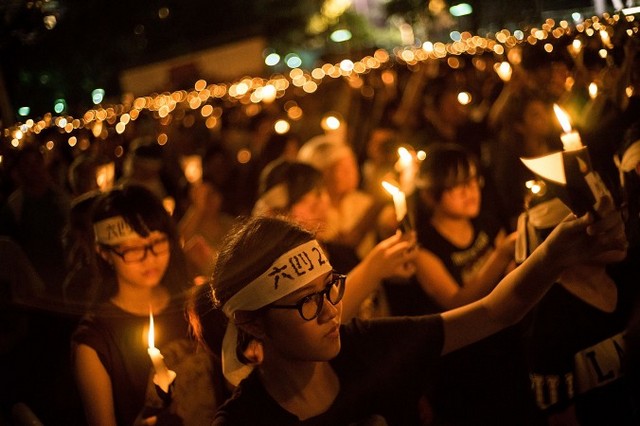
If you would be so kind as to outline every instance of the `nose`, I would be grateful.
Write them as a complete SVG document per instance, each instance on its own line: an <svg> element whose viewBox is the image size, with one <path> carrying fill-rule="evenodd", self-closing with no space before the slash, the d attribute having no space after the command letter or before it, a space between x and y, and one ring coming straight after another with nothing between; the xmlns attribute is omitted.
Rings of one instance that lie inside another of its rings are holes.
<svg viewBox="0 0 640 426"><path fill-rule="evenodd" d="M318 319L321 323L328 322L332 320L340 314L342 306L342 300L334 306L326 297L326 295L323 295L323 301L322 308L319 315L318 314Z"/></svg>

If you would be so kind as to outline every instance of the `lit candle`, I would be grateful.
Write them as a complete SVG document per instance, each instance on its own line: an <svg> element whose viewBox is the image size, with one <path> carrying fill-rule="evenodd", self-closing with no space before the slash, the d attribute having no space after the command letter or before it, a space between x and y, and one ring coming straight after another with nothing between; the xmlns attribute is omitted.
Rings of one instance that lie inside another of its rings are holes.
<svg viewBox="0 0 640 426"><path fill-rule="evenodd" d="M597 97L598 91L598 86L595 82L591 82L588 87L588 89L589 95L591 99L595 99Z"/></svg>
<svg viewBox="0 0 640 426"><path fill-rule="evenodd" d="M495 64L494 68L497 74L502 81L506 82L510 81L512 74L512 68L509 62L507 61L503 61L503 62Z"/></svg>
<svg viewBox="0 0 640 426"><path fill-rule="evenodd" d="M570 151L579 149L583 147L580 136L577 131L573 130L571 126L568 114L561 109L557 104L554 104L553 107L557 118L560 124L563 129L563 133L561 136L562 143L565 151Z"/></svg>
<svg viewBox="0 0 640 426"><path fill-rule="evenodd" d="M169 388L175 379L177 374L173 371L168 369L164 361L164 358L158 349L154 345L155 340L154 335L154 321L152 312L150 311L149 329L148 336L148 353L151 359L155 373L153 379L154 384L164 391L165 393L169 393Z"/></svg>
<svg viewBox="0 0 640 426"><path fill-rule="evenodd" d="M390 183L386 181L382 181L382 185L387 192L392 195L393 199L397 222L398 222L400 230L404 232L411 230L411 224L410 224L407 212L407 205L406 200L405 193L395 186Z"/></svg>
<svg viewBox="0 0 640 426"><path fill-rule="evenodd" d="M96 181L100 190L104 192L108 190L113 187L114 183L115 173L115 162L110 162L99 166L96 170Z"/></svg>
<svg viewBox="0 0 640 426"><path fill-rule="evenodd" d="M602 42L605 47L609 49L613 48L613 46L611 42L609 34L606 30L603 29L599 31L599 32Z"/></svg>
<svg viewBox="0 0 640 426"><path fill-rule="evenodd" d="M406 147L399 147L397 151L399 158L395 164L395 169L399 174L400 186L400 190L407 194L413 193L414 187L414 180L417 168L416 167L414 156Z"/></svg>
<svg viewBox="0 0 640 426"><path fill-rule="evenodd" d="M197 183L201 181L203 172L202 161L202 157L198 155L191 155L182 157L181 162L184 174L186 178L189 183L193 184Z"/></svg>
<svg viewBox="0 0 640 426"><path fill-rule="evenodd" d="M399 223L407 213L407 208L405 194L401 191L395 186L386 181L382 181L382 185L387 192L392 195L396 214L396 218Z"/></svg>

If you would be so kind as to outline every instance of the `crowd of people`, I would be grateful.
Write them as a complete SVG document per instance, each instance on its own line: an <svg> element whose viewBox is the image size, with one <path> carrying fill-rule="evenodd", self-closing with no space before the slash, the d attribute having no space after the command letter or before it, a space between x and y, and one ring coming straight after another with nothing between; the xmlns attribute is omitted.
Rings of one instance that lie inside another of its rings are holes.
<svg viewBox="0 0 640 426"><path fill-rule="evenodd" d="M274 106L250 117L239 110L224 112L220 129L200 131L191 121L160 122L151 115L83 149L44 143L57 138L54 131L31 135L19 148L3 154L0 201L1 363L4 367L0 404L0 425L25 424L37 417L45 424L136 425L568 425L640 425L640 306L638 252L640 241L640 71L638 38L622 30L609 59L592 54L603 47L595 36L577 55L560 45L551 54L540 46L524 45L510 79L499 79L492 58L481 54L454 68L445 60L430 60L374 83L379 94L357 104L353 88L339 80L300 102L308 111L289 134L276 134ZM543 182L519 160L563 151L563 131L553 111L554 103L568 110L590 156L591 166L606 188L584 215L573 215L562 194ZM327 97L344 99L351 96L340 129L321 129L314 121ZM404 204L382 190L382 181L396 185ZM113 166L113 183L101 181L103 167ZM197 159L195 173L179 161L188 156ZM590 82L601 89L589 97ZM160 132L171 142L158 144Z"/></svg>

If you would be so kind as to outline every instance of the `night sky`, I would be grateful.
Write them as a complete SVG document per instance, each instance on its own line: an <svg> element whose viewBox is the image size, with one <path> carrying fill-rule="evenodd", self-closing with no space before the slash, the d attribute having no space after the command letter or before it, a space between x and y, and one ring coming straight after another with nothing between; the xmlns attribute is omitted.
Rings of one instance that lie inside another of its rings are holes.
<svg viewBox="0 0 640 426"><path fill-rule="evenodd" d="M30 116L39 116L53 110L53 100L63 97L67 103L67 111L73 114L91 106L91 91L96 88L104 88L108 96L119 95L119 74L122 69L166 59L195 50L199 50L256 35L265 35L270 41L275 38L296 40L292 35L303 33L305 20L323 3L319 0L181 0L120 1L104 0L63 0L33 1L12 0L0 2L0 58L7 92L14 111L27 104L31 109ZM474 23L480 26L490 20L499 25L505 22L517 22L534 15L545 8L568 8L589 6L590 2L571 0L549 2L516 0L495 0L490 2L470 1L477 13ZM44 29L43 16L54 15L58 19L52 30ZM513 16L501 15L508 10Z"/></svg>

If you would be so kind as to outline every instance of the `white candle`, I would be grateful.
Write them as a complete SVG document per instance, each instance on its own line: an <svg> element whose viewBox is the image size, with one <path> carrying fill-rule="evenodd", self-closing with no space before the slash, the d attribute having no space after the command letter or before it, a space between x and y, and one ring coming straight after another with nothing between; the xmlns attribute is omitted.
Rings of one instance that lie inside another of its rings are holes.
<svg viewBox="0 0 640 426"><path fill-rule="evenodd" d="M583 147L580 136L577 131L573 130L570 123L569 116L556 104L554 104L553 107L556 115L563 129L563 134L562 132L561 138L563 145L565 151L569 151L579 149Z"/></svg>
<svg viewBox="0 0 640 426"><path fill-rule="evenodd" d="M395 168L399 175L400 190L407 194L413 193L415 175L417 170L414 155L405 147L399 147L397 151L398 157L399 157L395 164Z"/></svg>
<svg viewBox="0 0 640 426"><path fill-rule="evenodd" d="M397 221L399 223L403 220L407 213L407 209L406 198L404 192L399 190L398 188L391 184L383 180L382 186L392 195L393 199L396 216Z"/></svg>
<svg viewBox="0 0 640 426"><path fill-rule="evenodd" d="M155 346L153 314L150 311L150 323L148 335L148 353L151 359L155 373L153 379L154 384L161 388L165 393L169 393L169 387L176 377L176 373L168 368L164 362L164 358L159 350Z"/></svg>

